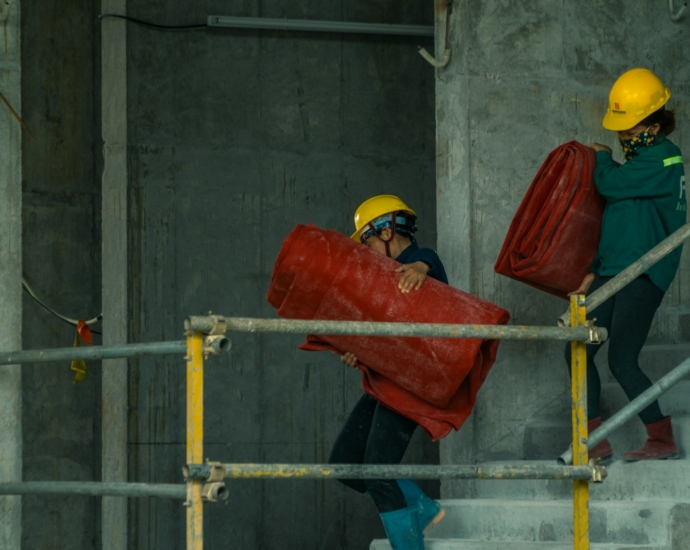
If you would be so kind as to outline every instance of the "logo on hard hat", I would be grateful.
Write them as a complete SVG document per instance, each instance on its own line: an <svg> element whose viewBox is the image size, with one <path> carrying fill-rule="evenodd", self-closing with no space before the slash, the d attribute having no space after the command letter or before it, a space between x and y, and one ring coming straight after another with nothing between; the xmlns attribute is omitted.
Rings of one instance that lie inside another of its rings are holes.
<svg viewBox="0 0 690 550"><path fill-rule="evenodd" d="M614 107L617 111L618 110L620 109L619 104L620 103L614 103Z"/></svg>

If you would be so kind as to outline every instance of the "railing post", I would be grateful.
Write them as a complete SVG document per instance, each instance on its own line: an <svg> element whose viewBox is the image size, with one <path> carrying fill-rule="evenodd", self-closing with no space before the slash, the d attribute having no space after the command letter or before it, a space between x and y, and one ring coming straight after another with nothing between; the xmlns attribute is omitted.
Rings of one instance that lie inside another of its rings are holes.
<svg viewBox="0 0 690 550"><path fill-rule="evenodd" d="M572 351L571 371L572 387L572 413L574 466L588 465L587 428L587 354L585 342L572 341L571 347ZM589 481L575 480L573 490L574 532L574 550L590 550L589 531ZM571 327L582 326L586 324L586 316L585 295L573 295L571 299Z"/></svg>
<svg viewBox="0 0 690 550"><path fill-rule="evenodd" d="M187 335L187 379L186 386L187 390L186 453L187 463L201 463L203 459L203 391L204 361L203 351L204 335L200 332L189 331ZM187 550L203 550L203 507L202 494L203 480L197 478L189 477L187 481L187 503L186 534Z"/></svg>

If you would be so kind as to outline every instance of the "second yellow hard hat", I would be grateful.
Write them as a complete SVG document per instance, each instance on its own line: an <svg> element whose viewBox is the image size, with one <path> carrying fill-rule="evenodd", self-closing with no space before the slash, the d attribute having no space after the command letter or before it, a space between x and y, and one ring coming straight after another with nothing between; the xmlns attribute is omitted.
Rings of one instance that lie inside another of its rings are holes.
<svg viewBox="0 0 690 550"><path fill-rule="evenodd" d="M643 120L666 104L671 96L671 92L653 72L644 68L635 68L626 72L617 79L610 92L608 109L602 123L605 129L616 131L623 131L633 128Z"/></svg>

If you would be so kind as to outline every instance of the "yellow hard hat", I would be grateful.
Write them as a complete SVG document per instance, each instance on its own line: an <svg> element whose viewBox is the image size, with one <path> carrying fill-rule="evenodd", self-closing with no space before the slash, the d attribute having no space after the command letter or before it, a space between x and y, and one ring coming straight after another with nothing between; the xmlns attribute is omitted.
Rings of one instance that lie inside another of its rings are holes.
<svg viewBox="0 0 690 550"><path fill-rule="evenodd" d="M417 214L410 208L399 198L393 195L378 195L367 200L360 205L355 212L354 219L356 230L351 237L354 241L359 241L359 235L363 229L367 227L370 222L384 215L395 212L402 211L408 212L415 216Z"/></svg>
<svg viewBox="0 0 690 550"><path fill-rule="evenodd" d="M642 68L636 68L628 71L619 77L612 87L609 97L609 105L602 123L603 127L609 130L618 131L628 130L634 127L647 117L665 105L672 94L652 71Z"/></svg>

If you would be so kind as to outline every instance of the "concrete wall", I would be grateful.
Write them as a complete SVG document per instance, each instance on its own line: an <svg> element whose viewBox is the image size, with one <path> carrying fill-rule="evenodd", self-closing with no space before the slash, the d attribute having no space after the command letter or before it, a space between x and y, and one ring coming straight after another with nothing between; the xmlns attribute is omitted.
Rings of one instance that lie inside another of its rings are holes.
<svg viewBox="0 0 690 550"><path fill-rule="evenodd" d="M4 41L4 48L0 50L0 90L4 100L0 108L0 219L2 223L0 234L0 291L0 349L11 351L21 349L22 292L21 285L22 256L21 252L22 240L21 220L22 210L22 157L21 150L22 130L18 122L4 103L9 102L21 114L21 36L20 13L21 3L16 2L2 24L2 34ZM21 387L22 381L20 364L0 366L0 480L7 482L22 481L22 410ZM0 500L0 515L3 519L0 529L0 548L16 548L20 545L22 501L19 496L2 496Z"/></svg>
<svg viewBox="0 0 690 550"><path fill-rule="evenodd" d="M622 71L641 65L656 71L673 93L669 106L675 109L681 128L670 138L682 148L690 147L688 130L690 66L683 59L682 45L688 35L688 19L673 24L663 2L632 3L620 1L578 2L514 0L497 2L455 1L450 38L453 53L450 65L438 74L436 89L438 234L439 252L448 264L451 283L510 310L513 324L552 324L566 306L565 302L493 273L493 267L510 222L531 181L547 154L559 144L575 139L585 143L596 141L612 146L619 161L622 157L614 135L600 127L610 88ZM562 412L567 403L568 380L561 343L502 343L498 360L480 395L473 416L461 433L452 435L442 442L442 463L503 458L522 458L523 429L530 418ZM651 334L651 340L676 341L687 336L687 313L678 305L687 303L686 289L690 276L687 252L679 273L662 306ZM471 491L471 486L449 483L443 490L448 497ZM443 13L437 13L437 29L443 28Z"/></svg>
<svg viewBox="0 0 690 550"><path fill-rule="evenodd" d="M396 192L419 212L421 243L435 245L433 70L416 52L418 39L225 30L180 33L160 32L132 25L128 26L128 135L131 179L130 188L132 339L146 341L182 338L184 316L211 311L231 315L271 317L275 314L265 301L271 270L283 239L298 222L350 232L355 206L373 194ZM326 462L333 441L361 390L357 372L344 368L335 356L297 351L300 338L271 336L234 336L232 354L208 361L206 384L205 458L241 462ZM209 548L264 549L303 548L362 548L383 531L371 501L344 490L336 482L290 481L232 483L229 506L207 506L206 543ZM180 467L184 462L185 380L182 358L130 361L130 480L180 482ZM209 14L432 24L432 6L411 1L343 2L147 2L129 1L127 15L164 24L203 22ZM130 548L183 548L184 508L177 502L142 500L130 504ZM410 461L437 461L437 449L420 433L413 443Z"/></svg>
<svg viewBox="0 0 690 550"><path fill-rule="evenodd" d="M36 293L51 307L72 318L90 318L100 313L100 241L99 114L96 108L99 88L95 64L98 27L95 3L76 0L56 3L22 0L22 110L24 118L36 139L23 135L23 271ZM70 362L23 365L23 438L24 480L98 480L100 475L100 366L88 361L89 373L85 381L74 385ZM97 547L100 500L83 497L29 496L23 498L23 549L89 549ZM23 306L23 349L70 347L76 330L46 312L24 293Z"/></svg>

